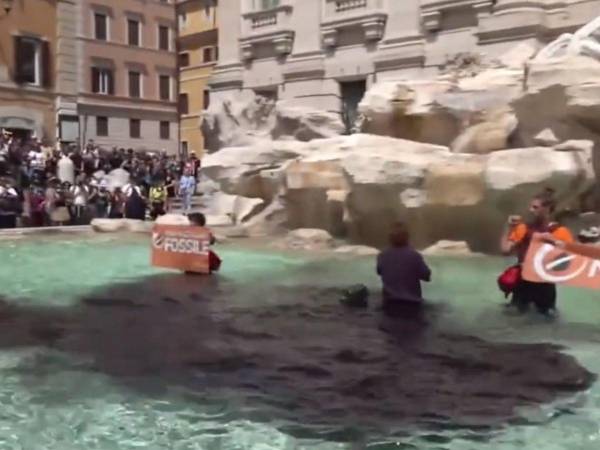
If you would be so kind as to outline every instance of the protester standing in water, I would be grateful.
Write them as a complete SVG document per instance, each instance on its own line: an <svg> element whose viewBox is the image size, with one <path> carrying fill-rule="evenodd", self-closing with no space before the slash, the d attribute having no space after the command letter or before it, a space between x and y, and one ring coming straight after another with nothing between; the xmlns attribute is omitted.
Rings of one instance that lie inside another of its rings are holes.
<svg viewBox="0 0 600 450"><path fill-rule="evenodd" d="M377 273L381 278L383 286L383 306L384 312L394 315L402 315L419 310L423 302L421 286L422 281L429 282L431 278L431 271L425 262L421 254L410 245L410 237L406 225L402 223L395 223L392 228L389 237L390 246L379 254L377 261Z"/></svg>
<svg viewBox="0 0 600 450"><path fill-rule="evenodd" d="M542 193L535 196L531 201L529 208L530 217L528 222L523 222L520 217L510 216L508 226L501 239L501 249L504 254L517 254L519 266L523 263L534 233L549 233L555 239L562 242L573 242L573 236L567 228L551 220L556 207L556 201L554 197L554 190L547 189ZM521 312L526 311L532 302L538 311L543 314L555 313L557 296L556 287L553 283L536 283L525 280L521 277L514 288L510 305L514 306Z"/></svg>

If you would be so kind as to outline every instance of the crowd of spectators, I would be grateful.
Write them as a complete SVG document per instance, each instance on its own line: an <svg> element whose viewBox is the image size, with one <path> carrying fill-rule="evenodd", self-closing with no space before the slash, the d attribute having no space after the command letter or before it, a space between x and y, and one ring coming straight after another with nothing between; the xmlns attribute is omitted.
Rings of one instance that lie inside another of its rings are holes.
<svg viewBox="0 0 600 450"><path fill-rule="evenodd" d="M0 131L0 228L13 228L19 226L39 227L61 225L85 225L95 218L138 218L155 217L168 211L174 198L181 197L184 209L189 210L191 206L191 198L196 190L200 161L193 153L184 159L161 152L136 151L122 148L103 149L90 140L83 149L73 145L61 150L42 145L39 140L18 138L6 131ZM111 175L117 173L130 179L125 185L119 186L112 182Z"/></svg>

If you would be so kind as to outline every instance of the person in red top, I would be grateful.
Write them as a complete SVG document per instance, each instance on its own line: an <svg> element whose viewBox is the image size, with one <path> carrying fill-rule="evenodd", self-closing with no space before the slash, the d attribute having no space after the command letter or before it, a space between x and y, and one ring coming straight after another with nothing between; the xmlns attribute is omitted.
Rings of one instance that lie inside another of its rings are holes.
<svg viewBox="0 0 600 450"><path fill-rule="evenodd" d="M214 251L210 250L208 251L209 261L209 269L211 274L214 272L219 271L222 261L218 255ZM193 213L188 215L189 220L191 225L201 227L206 227L206 217L201 213ZM215 237L209 229L210 237L210 245L214 245L216 241Z"/></svg>
<svg viewBox="0 0 600 450"><path fill-rule="evenodd" d="M520 217L513 216L509 218L508 227L501 240L501 249L504 254L517 254L519 264L523 263L533 236L537 233L546 233L552 235L555 240L569 243L575 241L569 229L551 220L556 207L556 201L554 197L554 190L547 189L542 193L535 196L532 200L529 208L530 218L529 222L522 222ZM529 305L533 303L538 311L543 314L548 314L556 310L556 301L557 297L556 286L551 283L535 283L520 279L512 294L511 305L515 306L522 312L528 309Z"/></svg>

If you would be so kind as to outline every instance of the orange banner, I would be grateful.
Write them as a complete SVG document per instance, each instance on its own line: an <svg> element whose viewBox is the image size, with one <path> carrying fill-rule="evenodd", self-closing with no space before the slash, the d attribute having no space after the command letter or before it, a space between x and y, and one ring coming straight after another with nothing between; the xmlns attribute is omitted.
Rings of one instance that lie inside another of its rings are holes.
<svg viewBox="0 0 600 450"><path fill-rule="evenodd" d="M209 258L210 232L206 229L201 227L168 225L155 225L152 234L152 265L158 267L175 269L179 270L206 274L210 273L209 268Z"/></svg>
<svg viewBox="0 0 600 450"><path fill-rule="evenodd" d="M533 282L560 283L571 286L600 289L600 260L580 255L544 242L540 239L539 235L535 235L533 239L523 266L523 279Z"/></svg>

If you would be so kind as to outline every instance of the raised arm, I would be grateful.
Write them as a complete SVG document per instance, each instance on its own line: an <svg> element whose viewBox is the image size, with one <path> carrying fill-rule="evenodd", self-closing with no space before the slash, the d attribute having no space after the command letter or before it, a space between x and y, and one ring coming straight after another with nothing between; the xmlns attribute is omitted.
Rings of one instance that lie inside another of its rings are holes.
<svg viewBox="0 0 600 450"><path fill-rule="evenodd" d="M516 243L510 239L512 231L508 226L503 232L500 242L500 249L503 255L509 255L513 254L515 250Z"/></svg>
<svg viewBox="0 0 600 450"><path fill-rule="evenodd" d="M422 256L423 255L419 255L419 276L420 280L427 282L431 282L431 274L432 276L431 270L427 264Z"/></svg>
<svg viewBox="0 0 600 450"><path fill-rule="evenodd" d="M503 231L500 243L500 250L505 255L509 255L514 253L519 242L523 240L527 234L527 226L523 223L520 222L520 218L517 216L511 216L509 219L504 231Z"/></svg>

